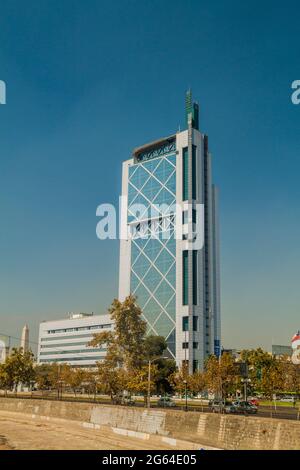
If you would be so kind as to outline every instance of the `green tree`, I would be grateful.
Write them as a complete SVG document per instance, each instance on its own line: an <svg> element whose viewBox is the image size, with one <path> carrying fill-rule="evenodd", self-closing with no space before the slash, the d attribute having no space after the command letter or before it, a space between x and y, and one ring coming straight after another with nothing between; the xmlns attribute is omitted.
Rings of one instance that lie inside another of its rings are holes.
<svg viewBox="0 0 300 470"><path fill-rule="evenodd" d="M96 334L90 344L92 346L98 346L106 345L107 351L105 362L110 364L111 367L121 366L128 370L140 368L142 366L144 357L144 339L146 331L146 323L142 318L142 312L140 308L137 304L134 296L130 295L122 302L116 299L113 302L109 310L110 315L114 323L114 330L110 332L103 332Z"/></svg>
<svg viewBox="0 0 300 470"><path fill-rule="evenodd" d="M164 337L162 336L148 335L143 341L143 353L145 357L146 360L151 360L162 357L163 353L167 348L167 343Z"/></svg>
<svg viewBox="0 0 300 470"><path fill-rule="evenodd" d="M106 356L103 362L98 364L98 376L99 386L114 399L115 396L126 390L133 392L145 393L144 388L145 368L147 365L147 391L149 386L149 366L150 368L150 390L156 387L167 388L168 384L165 374L173 370L170 363L163 361L163 353L167 348L167 344L164 337L151 335L146 336L146 323L142 317L142 312L136 301L135 297L131 295L122 302L115 299L112 304L109 310L110 315L114 323L114 330L102 332L95 335L89 345L95 347L106 346L107 350ZM154 367L154 363L159 361L161 368L160 373L157 372L158 367ZM156 371L155 377L151 377L152 369Z"/></svg>
<svg viewBox="0 0 300 470"><path fill-rule="evenodd" d="M0 364L0 389L4 390L6 395L8 390L12 389L14 384L13 379L9 376L8 371L5 365L6 364Z"/></svg>
<svg viewBox="0 0 300 470"><path fill-rule="evenodd" d="M5 374L7 378L7 383L10 389L14 389L16 390L19 384L26 386L30 386L35 380L35 372L33 364L33 359L34 357L32 351L27 351L23 352L22 348L14 348L11 353L6 359L4 365Z"/></svg>
<svg viewBox="0 0 300 470"><path fill-rule="evenodd" d="M261 387L261 383L263 371L270 367L274 360L272 356L261 348L246 350L241 350L240 358L241 362L245 362L248 367L248 375L251 381L249 386L254 390L259 390Z"/></svg>
<svg viewBox="0 0 300 470"><path fill-rule="evenodd" d="M172 385L169 380L169 377L176 372L176 362L172 359L162 357L155 361L156 367L157 365L157 370L155 378L155 390L158 395L162 395L169 394L173 393L174 390Z"/></svg>

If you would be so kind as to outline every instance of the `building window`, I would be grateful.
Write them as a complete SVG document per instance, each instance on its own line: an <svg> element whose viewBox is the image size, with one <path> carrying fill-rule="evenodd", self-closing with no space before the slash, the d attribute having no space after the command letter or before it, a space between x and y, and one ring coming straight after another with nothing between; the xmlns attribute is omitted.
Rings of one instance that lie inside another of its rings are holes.
<svg viewBox="0 0 300 470"><path fill-rule="evenodd" d="M186 250L184 251L183 252L183 305L188 305L188 280L189 282L188 275L188 251Z"/></svg>
<svg viewBox="0 0 300 470"><path fill-rule="evenodd" d="M189 318L188 316L184 316L183 318L182 316L182 331L188 331L188 325L189 321L188 323Z"/></svg>
<svg viewBox="0 0 300 470"><path fill-rule="evenodd" d="M197 265L197 259L198 251L194 250L192 251L193 255L193 305L197 305Z"/></svg>
<svg viewBox="0 0 300 470"><path fill-rule="evenodd" d="M195 225L197 222L197 213L196 209L192 209L192 221Z"/></svg>
<svg viewBox="0 0 300 470"><path fill-rule="evenodd" d="M183 201L188 200L188 147L186 147L182 149L182 155L183 175L183 182L182 180L183 186L183 192L182 197Z"/></svg>
<svg viewBox="0 0 300 470"><path fill-rule="evenodd" d="M193 331L198 331L198 316L193 316Z"/></svg>
<svg viewBox="0 0 300 470"><path fill-rule="evenodd" d="M193 360L193 372L197 371L199 367L198 366L198 360Z"/></svg>
<svg viewBox="0 0 300 470"><path fill-rule="evenodd" d="M197 149L195 145L193 145L192 148L192 198L195 199L197 198L197 190L196 186L197 178L197 174L196 155L196 149Z"/></svg>
<svg viewBox="0 0 300 470"><path fill-rule="evenodd" d="M198 342L193 342L193 349L198 349Z"/></svg>
<svg viewBox="0 0 300 470"><path fill-rule="evenodd" d="M187 211L183 211L182 214L182 224L187 224L188 222L188 211L186 210Z"/></svg>
<svg viewBox="0 0 300 470"><path fill-rule="evenodd" d="M183 350L184 349L188 349L188 342L183 342L182 345Z"/></svg>

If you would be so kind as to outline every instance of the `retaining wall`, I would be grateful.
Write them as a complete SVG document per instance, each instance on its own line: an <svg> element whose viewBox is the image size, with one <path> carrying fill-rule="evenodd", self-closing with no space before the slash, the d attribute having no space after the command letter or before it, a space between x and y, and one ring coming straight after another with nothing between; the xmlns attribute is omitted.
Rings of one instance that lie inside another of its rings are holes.
<svg viewBox="0 0 300 470"><path fill-rule="evenodd" d="M94 428L109 427L115 432L126 433L144 438L152 434L162 436L176 445L176 439L204 445L225 449L255 449L259 450L274 449L300 449L300 422L296 421L254 417L250 416L237 416L195 412L188 412L173 410L148 409L105 405L95 405L91 403L83 403L30 399L1 398L0 397L0 410L25 413L34 417L38 416L51 418L59 418L80 421L86 426Z"/></svg>

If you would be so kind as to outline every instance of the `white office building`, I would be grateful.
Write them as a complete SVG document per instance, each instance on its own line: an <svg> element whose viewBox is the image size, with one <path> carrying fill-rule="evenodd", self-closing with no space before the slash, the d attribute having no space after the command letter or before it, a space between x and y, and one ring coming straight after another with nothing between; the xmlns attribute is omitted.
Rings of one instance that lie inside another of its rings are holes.
<svg viewBox="0 0 300 470"><path fill-rule="evenodd" d="M67 363L73 366L82 367L90 367L95 366L96 362L100 362L104 359L106 352L105 347L92 347L87 345L92 339L94 334L99 333L103 331L112 329L112 322L109 315L96 315L83 313L77 314L71 313L67 319L49 321L45 321L40 324L39 332L38 361L39 364L59 363Z"/></svg>
<svg viewBox="0 0 300 470"><path fill-rule="evenodd" d="M218 191L212 183L211 156L208 146L208 137L199 130L199 104L193 103L190 90L186 96L186 129L134 149L131 158L123 163L122 189L123 203L126 210L122 211L121 226L126 228L126 236L120 243L119 298L122 302L130 292L136 296L148 326L148 334L165 336L168 346L167 354L174 358L179 366L184 362L188 365L190 372L202 368L206 358L211 354L219 355L221 346L219 267L218 204ZM202 235L195 230L198 206L202 206L203 228ZM190 243L199 236L203 238L205 244ZM169 232L170 237L164 237L165 232ZM178 238L178 226L182 234ZM176 204L176 214L172 208Z"/></svg>

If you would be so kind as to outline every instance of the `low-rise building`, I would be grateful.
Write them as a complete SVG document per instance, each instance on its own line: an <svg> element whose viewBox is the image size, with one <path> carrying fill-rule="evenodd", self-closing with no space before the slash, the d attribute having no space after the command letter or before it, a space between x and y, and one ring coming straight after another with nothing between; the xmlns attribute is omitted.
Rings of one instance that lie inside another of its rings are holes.
<svg viewBox="0 0 300 470"><path fill-rule="evenodd" d="M276 357L291 356L292 354L292 347L287 345L278 345L273 344L272 347L272 355Z"/></svg>
<svg viewBox="0 0 300 470"><path fill-rule="evenodd" d="M38 361L39 364L60 363L68 364L79 367L93 367L97 363L104 359L106 352L106 347L92 347L87 344L93 339L93 335L103 331L112 329L112 320L108 314L102 315L96 315L83 313L77 314L71 313L68 318L59 320L45 321L40 324L39 332Z"/></svg>

